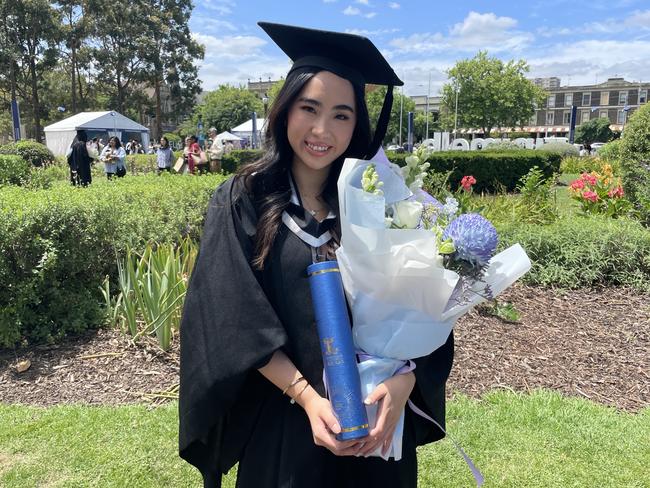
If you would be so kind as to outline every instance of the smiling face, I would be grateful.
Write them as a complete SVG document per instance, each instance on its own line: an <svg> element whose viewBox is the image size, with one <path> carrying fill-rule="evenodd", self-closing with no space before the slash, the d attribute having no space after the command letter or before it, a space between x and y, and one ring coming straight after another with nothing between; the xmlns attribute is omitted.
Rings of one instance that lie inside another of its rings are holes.
<svg viewBox="0 0 650 488"><path fill-rule="evenodd" d="M287 136L294 153L293 162L294 170L323 171L329 172L329 168L333 161L343 154L349 146L356 123L357 117L355 110L355 97L352 85L349 81L327 71L320 71L309 80L289 109L287 120ZM298 164L301 168L295 168Z"/></svg>

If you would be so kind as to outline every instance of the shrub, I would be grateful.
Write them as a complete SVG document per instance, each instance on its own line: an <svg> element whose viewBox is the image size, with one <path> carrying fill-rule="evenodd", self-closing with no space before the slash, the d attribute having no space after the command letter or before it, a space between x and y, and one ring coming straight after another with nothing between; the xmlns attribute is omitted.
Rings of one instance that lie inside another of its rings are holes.
<svg viewBox="0 0 650 488"><path fill-rule="evenodd" d="M52 340L100 324L103 315L99 304L103 302L99 288L106 275L117 286L116 255L121 257L128 245L135 250L143 249L146 242L177 242L182 236L199 237L208 200L223 177L215 175L196 177L156 176L152 175L111 181L101 180L87 188L77 188L62 184L50 190L27 190L16 187L3 187L0 193L0 284L0 346L10 346L23 339L36 342Z"/></svg>
<svg viewBox="0 0 650 488"><path fill-rule="evenodd" d="M591 174L584 173L577 179L570 184L569 191L571 198L579 202L584 213L595 214L600 214L616 218L630 213L630 202L623 198L624 194L620 179L614 177L611 166L605 164L601 173L592 172Z"/></svg>
<svg viewBox="0 0 650 488"><path fill-rule="evenodd" d="M620 165L618 161L611 161L608 159L603 158L599 152L598 156L568 156L563 158L560 167L561 173L575 174L595 172L602 172L605 165L609 165L614 173L615 174L620 175Z"/></svg>
<svg viewBox="0 0 650 488"><path fill-rule="evenodd" d="M0 187L4 185L23 185L29 180L30 174L30 163L21 157L16 155L10 155L0 154Z"/></svg>
<svg viewBox="0 0 650 488"><path fill-rule="evenodd" d="M559 170L561 157L555 153L532 150L518 150L509 152L471 151L455 151L433 152L428 154L427 161L431 164L430 171L444 173L451 171L449 178L453 191L457 188L463 176L472 175L476 178L477 182L474 188L475 192L487 191L492 192L503 189L507 191L514 191L520 179L529 172L536 165L547 179Z"/></svg>
<svg viewBox="0 0 650 488"><path fill-rule="evenodd" d="M46 166L55 162L55 158L52 152L44 145L35 141L29 140L22 140L20 141L10 143L0 146L0 154L11 154L20 156L32 165L37 167Z"/></svg>
<svg viewBox="0 0 650 488"><path fill-rule="evenodd" d="M579 152L577 148L573 145L568 143L562 142L550 142L544 144L537 149L537 151L551 152L559 154L564 157L569 156L578 156Z"/></svg>
<svg viewBox="0 0 650 488"><path fill-rule="evenodd" d="M392 151L386 151L386 155L390 162L394 163L401 167L406 165L405 161L406 157L410 156L410 153L404 152L399 153Z"/></svg>
<svg viewBox="0 0 650 488"><path fill-rule="evenodd" d="M617 139L608 143L603 146L597 151L598 157L604 160L615 168L615 172L617 172L616 169L620 164L621 150L621 139Z"/></svg>
<svg viewBox="0 0 650 488"><path fill-rule="evenodd" d="M554 195L552 189L554 182L554 178L545 178L542 172L537 167L533 167L521 180L517 187L521 197L519 201L518 212L521 222L544 224L550 223L556 220L558 216L557 209L554 202Z"/></svg>
<svg viewBox="0 0 650 488"><path fill-rule="evenodd" d="M514 151L525 149L514 142L508 141L499 141L501 142L496 142L488 145L483 151L497 152L501 152Z"/></svg>
<svg viewBox="0 0 650 488"><path fill-rule="evenodd" d="M646 104L634 112L625 128L623 137L620 144L621 174L625 190L630 200L638 211L641 219L646 225L650 225L650 104Z"/></svg>
<svg viewBox="0 0 650 488"><path fill-rule="evenodd" d="M495 223L500 235L500 248L505 248L517 242L525 249L533 264L531 271L524 277L524 281L531 284L563 288L589 287L598 285L615 286L631 286L646 292L650 290L650 233L633 220L623 219L616 220L593 216L562 219L550 225L527 225L515 222L511 223Z"/></svg>
<svg viewBox="0 0 650 488"><path fill-rule="evenodd" d="M257 160L262 156L264 150L250 149L245 150L234 150L223 156L221 161L222 169L225 173L235 173L239 168L241 166Z"/></svg>
<svg viewBox="0 0 650 488"><path fill-rule="evenodd" d="M513 140L519 138L524 138L526 139L531 137L531 134L528 132L511 132L507 134L507 135L510 140Z"/></svg>

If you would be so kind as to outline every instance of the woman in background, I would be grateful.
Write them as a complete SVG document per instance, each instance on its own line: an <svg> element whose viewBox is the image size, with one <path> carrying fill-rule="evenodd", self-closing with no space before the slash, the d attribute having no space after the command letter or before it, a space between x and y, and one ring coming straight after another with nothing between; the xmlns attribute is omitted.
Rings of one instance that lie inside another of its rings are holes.
<svg viewBox="0 0 650 488"><path fill-rule="evenodd" d="M168 139L164 136L160 138L160 144L156 150L157 164L157 171L159 175L164 171L171 172L172 163L173 157L173 152L170 146Z"/></svg>
<svg viewBox="0 0 650 488"><path fill-rule="evenodd" d="M100 161L104 162L105 172L108 179L112 179L114 175L121 177L126 174L126 151L122 146L120 141L115 135L109 139L108 143L105 147L100 156Z"/></svg>

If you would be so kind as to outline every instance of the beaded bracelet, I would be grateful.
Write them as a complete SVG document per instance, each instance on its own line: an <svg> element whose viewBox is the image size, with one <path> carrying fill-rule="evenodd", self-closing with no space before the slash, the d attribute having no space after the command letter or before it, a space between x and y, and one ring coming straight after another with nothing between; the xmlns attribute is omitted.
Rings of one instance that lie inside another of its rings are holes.
<svg viewBox="0 0 650 488"><path fill-rule="evenodd" d="M306 381L306 379L302 376L300 376L300 377L291 382L282 392L283 395L285 395L288 390L302 381Z"/></svg>

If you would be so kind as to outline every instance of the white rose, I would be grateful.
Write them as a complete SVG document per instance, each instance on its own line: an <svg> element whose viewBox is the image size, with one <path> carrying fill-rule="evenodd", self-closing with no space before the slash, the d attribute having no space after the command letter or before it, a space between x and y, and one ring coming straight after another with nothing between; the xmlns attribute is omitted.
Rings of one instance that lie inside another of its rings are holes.
<svg viewBox="0 0 650 488"><path fill-rule="evenodd" d="M393 225L399 228L414 229L419 225L424 206L419 202L414 200L404 200L398 202L393 205L394 209L393 216Z"/></svg>

